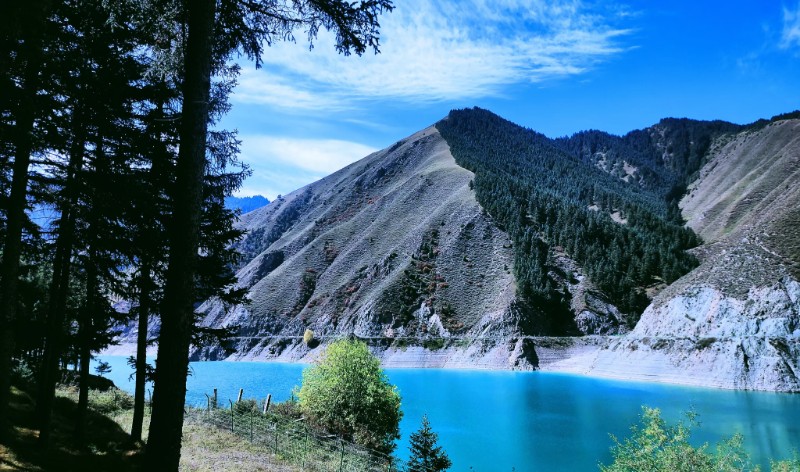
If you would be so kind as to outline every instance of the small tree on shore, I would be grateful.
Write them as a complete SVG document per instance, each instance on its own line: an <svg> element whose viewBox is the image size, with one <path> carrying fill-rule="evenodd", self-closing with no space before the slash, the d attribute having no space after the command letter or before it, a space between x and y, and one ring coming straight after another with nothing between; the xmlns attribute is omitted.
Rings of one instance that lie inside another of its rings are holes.
<svg viewBox="0 0 800 472"><path fill-rule="evenodd" d="M303 336L303 341L306 345L307 346L312 349L318 345L318 343L315 338L314 333L311 329L306 329Z"/></svg>
<svg viewBox="0 0 800 472"><path fill-rule="evenodd" d="M437 445L438 439L438 434L431 429L427 415L423 415L421 428L410 436L410 444L411 456L408 462L408 470L411 472L438 472L448 470L452 464L446 453L441 446Z"/></svg>
<svg viewBox="0 0 800 472"><path fill-rule="evenodd" d="M614 445L611 450L614 461L609 465L600 465L601 472L629 472L645 470L655 472L696 472L759 471L760 467L752 465L743 445L743 435L736 434L718 444L715 451L709 448L708 443L695 447L691 445L690 440L693 427L697 425L696 414L687 412L688 422L681 421L676 425L669 425L661 416L660 409L643 407L640 423L631 428L631 436L621 441L613 436ZM771 466L772 471L795 470L797 463L788 462L773 462Z"/></svg>
<svg viewBox="0 0 800 472"><path fill-rule="evenodd" d="M396 388L390 384L377 358L373 356L363 342L354 340L340 340L329 345L316 364L303 372L302 385L298 395L300 409L312 423L344 438L384 453L391 453L395 447L394 441L399 438L399 422L402 416L400 409L400 396Z"/></svg>

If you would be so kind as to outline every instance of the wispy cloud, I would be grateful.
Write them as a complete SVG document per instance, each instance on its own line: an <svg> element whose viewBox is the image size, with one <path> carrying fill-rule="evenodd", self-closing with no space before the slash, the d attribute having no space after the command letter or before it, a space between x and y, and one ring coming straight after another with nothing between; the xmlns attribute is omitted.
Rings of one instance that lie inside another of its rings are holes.
<svg viewBox="0 0 800 472"><path fill-rule="evenodd" d="M388 99L416 102L430 102L501 95L505 87L511 84L542 81L585 73L599 62L624 50L619 38L630 31L613 25L626 16L624 9L593 10L579 0L410 0L398 3L396 10L382 18L382 54L344 57L335 54L331 35L323 32L312 51L305 51L303 44L281 43L273 45L267 52L263 70L245 74L235 94L235 100L262 103L294 111L346 108L355 100Z"/></svg>
<svg viewBox="0 0 800 472"><path fill-rule="evenodd" d="M794 9L783 7L783 27L779 46L783 49L795 48L796 47L800 48L800 1Z"/></svg>
<svg viewBox="0 0 800 472"><path fill-rule="evenodd" d="M257 135L242 136L242 158L247 162L261 162L265 161L280 162L305 170L326 174L333 172L377 150L376 149L356 142L328 139L302 139Z"/></svg>
<svg viewBox="0 0 800 472"><path fill-rule="evenodd" d="M240 158L253 169L253 174L237 194L244 195L262 194L273 200L278 194L286 194L312 182L368 155L377 149L356 142L327 139L300 139L263 135L243 135Z"/></svg>

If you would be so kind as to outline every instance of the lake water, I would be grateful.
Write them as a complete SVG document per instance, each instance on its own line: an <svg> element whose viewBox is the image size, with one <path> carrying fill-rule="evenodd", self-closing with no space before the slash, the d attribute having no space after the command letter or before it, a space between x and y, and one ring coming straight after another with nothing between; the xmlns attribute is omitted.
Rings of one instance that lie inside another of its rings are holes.
<svg viewBox="0 0 800 472"><path fill-rule="evenodd" d="M426 413L453 463L453 471L597 470L597 463L610 463L611 434L625 438L641 412L642 405L660 408L667 421L677 421L689 409L698 413L700 424L693 437L696 445L708 442L712 444L737 432L742 433L753 461L768 470L769 458L788 459L793 449L800 450L800 395L716 390L633 382L625 382L561 374L536 372L474 371L435 369L386 369L389 378L400 390L404 415L396 456L407 458L408 436L419 427L422 415ZM293 386L300 385L303 364L236 362L193 362L187 385L187 404L205 406L207 393L218 387L220 404L236 398L239 388L244 388L244 397L264 399L270 392L275 402L289 399ZM103 357L113 367L109 376L119 387L132 391L133 383L127 379L131 371L122 357Z"/></svg>

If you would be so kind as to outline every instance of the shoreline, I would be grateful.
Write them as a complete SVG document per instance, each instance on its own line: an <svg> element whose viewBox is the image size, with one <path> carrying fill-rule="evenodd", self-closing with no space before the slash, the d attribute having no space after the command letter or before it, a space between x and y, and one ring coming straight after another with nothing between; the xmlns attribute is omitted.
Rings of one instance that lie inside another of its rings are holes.
<svg viewBox="0 0 800 472"><path fill-rule="evenodd" d="M443 369L485 371L536 371L572 375L625 382L638 382L735 391L753 391L783 393L800 393L800 389L790 383L782 382L770 383L768 378L758 385L743 385L712 363L708 364L695 364L689 369L671 361L667 353L649 351L637 352L618 349L623 343L632 341L626 336L588 336L563 338L547 337L522 337L505 340L493 338L473 339L467 343L459 339L450 339L448 345L435 349L421 345L386 346L386 338L366 338L371 350L381 361L382 367L396 369ZM299 336L296 342L277 353L271 353L266 349L220 358L208 350L199 350L192 353L190 361L230 361L308 364L316 360L329 340L323 339L318 347L309 349ZM105 348L97 356L135 356L136 345L131 342ZM147 356L156 356L156 346L149 346Z"/></svg>

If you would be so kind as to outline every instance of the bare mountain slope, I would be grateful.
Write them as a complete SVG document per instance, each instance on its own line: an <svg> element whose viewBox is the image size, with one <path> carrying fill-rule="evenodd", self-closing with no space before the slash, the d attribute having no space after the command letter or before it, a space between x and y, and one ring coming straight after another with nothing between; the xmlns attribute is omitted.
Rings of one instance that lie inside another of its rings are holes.
<svg viewBox="0 0 800 472"><path fill-rule="evenodd" d="M200 309L206 313L204 323L215 326L239 324L236 358L300 358L314 354L299 340L307 328L324 341L329 337L351 333L364 338L380 338L386 347L402 352L409 337L415 339L460 337L479 338L487 332L504 343L498 349L495 342L484 343L464 364L489 355L491 365L509 363L526 362L521 351L512 357L513 345L506 345L510 336L517 331L514 312L515 286L511 270L513 258L508 237L497 228L476 202L471 186L472 173L456 165L448 147L433 126L349 166L321 180L242 217L241 224L250 232L240 247L250 261L239 271L240 283L249 288L251 303L227 312L219 304L208 304ZM213 347L195 355L215 359L222 353Z"/></svg>
<svg viewBox="0 0 800 472"><path fill-rule="evenodd" d="M798 210L800 206L800 119L773 122L761 130L750 130L718 140L712 148L706 164L682 201L681 206L689 225L705 239L705 244L694 251L701 261L700 266L674 283L654 299L631 334L577 363L572 362L569 368L598 375L732 388L800 391L800 284L797 279L800 256L797 249L800 242Z"/></svg>

